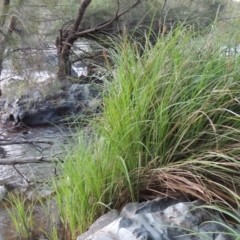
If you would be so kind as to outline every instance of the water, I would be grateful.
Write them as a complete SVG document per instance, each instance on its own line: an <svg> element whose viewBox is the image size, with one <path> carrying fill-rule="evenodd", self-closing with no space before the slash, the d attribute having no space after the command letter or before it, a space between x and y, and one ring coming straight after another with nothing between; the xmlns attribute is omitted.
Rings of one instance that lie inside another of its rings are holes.
<svg viewBox="0 0 240 240"><path fill-rule="evenodd" d="M0 157L1 155L0 164L2 160L15 159L23 159L29 157L51 156L60 152L63 151L63 146L67 141L67 135L70 135L70 131L67 127L63 126L47 126L16 128L11 128L7 130L0 128ZM28 164L16 165L17 169L29 180L38 179L44 179L48 176L51 176L54 171L54 164L44 163L37 164L35 163L26 163ZM21 179L22 177L16 171L12 166L3 165L3 166L0 165L0 183L2 183L4 179L9 179L10 175L14 179ZM19 144L23 141L28 141L28 144ZM38 141L45 142L47 143L38 143ZM18 142L18 144L11 144L15 142ZM47 142L51 142L52 145L48 144Z"/></svg>
<svg viewBox="0 0 240 240"><path fill-rule="evenodd" d="M47 240L51 239L51 232L53 227L57 228L57 233L60 239L64 239L63 235L64 233L59 216L56 204L53 200L48 200L42 205L38 204L32 207L32 219L34 223L31 228L29 226L29 232L31 232L30 240ZM11 220L7 211L4 207L0 205L0 240L20 240L19 236L16 231L13 223ZM20 218L18 222L21 222Z"/></svg>
<svg viewBox="0 0 240 240"><path fill-rule="evenodd" d="M7 50L11 57L12 58L6 58L3 62L3 68L0 77L0 89L6 89L11 82L18 81L27 81L32 82L36 84L54 79L56 79L58 70L58 58L56 46L52 44L48 44L50 45L44 49L25 49L16 52ZM80 61L74 61L85 52L89 50L90 44L85 42L76 42L73 47L71 57L73 62L71 70L72 76L79 77L83 75L86 76L87 74L87 67Z"/></svg>
<svg viewBox="0 0 240 240"><path fill-rule="evenodd" d="M46 126L30 128L13 128L10 126L9 128L0 126L0 161L2 159L25 158L31 156L46 156L54 154L58 151L61 151L61 147L66 139L64 137L69 130L63 126ZM51 79L55 79L57 71L58 63L57 49L52 43L46 49L24 49L15 55L14 51L6 50L13 56L4 60L3 65L3 69L0 76L0 87L5 94L5 89L11 88L11 82L16 82L19 89L18 81L32 81L37 86L42 86L38 83L47 82ZM44 179L54 173L54 165L50 164L30 164L18 165L16 166L20 173L27 179L31 181L35 179ZM4 179L9 181L18 180L21 178L20 174L11 166L0 166L0 186ZM33 145L29 144L3 145L8 140L14 140L19 141L51 141L55 144L51 145L47 144L39 144ZM87 74L87 68L78 62L73 65L72 70L76 76L85 75ZM82 50L87 51L89 47L86 43L76 43L73 48L73 55L79 56L83 53ZM25 86L30 86L31 82Z"/></svg>
<svg viewBox="0 0 240 240"><path fill-rule="evenodd" d="M17 172L12 166L0 165L0 240L14 240L19 239L14 226L3 204L3 197L7 195L9 192L18 194L23 192L25 197L31 200L36 198L36 186L38 189L38 193L44 198L53 194L53 190L51 188L41 184L36 185L36 181L41 182L46 182L55 176L55 163L26 163L28 164L16 165ZM68 138L71 134L70 130L64 125L58 126L41 126L32 128L28 127L21 128L12 127L7 130L0 127L0 161L12 159L22 159L27 157L50 156L64 151L63 145L66 145ZM36 227L34 227L33 238L31 239L50 239L44 235L43 231L51 233L51 228L48 226L55 226L61 236L63 229L62 231L61 223L54 200L50 198L50 200L47 200L44 208L39 204L34 207L33 214ZM27 144L15 144L5 145L9 140L21 142L22 141L36 142L40 140L43 141L51 141L52 145L43 143ZM45 210L51 208L48 215ZM50 222L54 219L54 223Z"/></svg>
<svg viewBox="0 0 240 240"><path fill-rule="evenodd" d="M19 239L13 224L3 204L3 198L10 192L23 193L29 199L35 198L36 188L38 188L38 192L43 198L53 194L53 190L41 184L42 182L46 182L56 175L56 167L55 163L36 163L16 164L15 168L10 165L1 165L1 161L8 161L16 159L25 159L28 157L34 158L42 156L46 157L53 156L60 153L64 155L64 147L72 133L73 129L69 129L63 125L53 126L53 125L33 127L24 127L2 126L0 122L0 240L14 240ZM17 66L14 65L13 57L4 61L3 68L0 78L0 89L3 89L3 92L10 87L11 82L30 81L36 84L48 81L56 78L57 66L57 58L55 46L51 45L48 49L42 50L28 50L16 53ZM46 208L38 204L34 208L34 220L35 224L32 239L50 239L42 232L44 231L50 234L52 230L50 226L55 226L58 231L59 236L63 236L61 223L54 200L50 199L45 202ZM80 63L75 63L72 67L73 76L87 75L87 68ZM79 44L80 46L76 45L74 50L76 57L82 53L82 49L87 50L88 46ZM52 142L52 144L44 143L38 143L38 141ZM21 144L22 141L28 141L30 144ZM20 142L17 144L6 144L12 142Z"/></svg>

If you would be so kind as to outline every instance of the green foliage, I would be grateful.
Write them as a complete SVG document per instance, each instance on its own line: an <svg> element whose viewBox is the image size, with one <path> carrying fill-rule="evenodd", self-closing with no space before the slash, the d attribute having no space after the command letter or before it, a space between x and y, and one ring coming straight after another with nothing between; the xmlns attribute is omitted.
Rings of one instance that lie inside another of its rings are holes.
<svg viewBox="0 0 240 240"><path fill-rule="evenodd" d="M228 57L221 55L219 43L213 43L204 49L202 45L197 44L198 40L192 38L191 34L180 28L173 32L168 37L160 39L154 47L146 45L144 49L136 43L130 44L126 41L114 57L117 67L113 73L114 82L109 86L109 91L105 100L102 134L111 142L112 150L111 158L117 160L119 156L124 160L129 172L147 166L148 175L152 175L152 183L149 179L142 183L143 185L139 188L139 182L132 179L132 183L137 183L133 192L139 195L139 189L152 185L162 191L162 188L167 188L174 179L164 178L164 174L172 171L176 173L182 171L182 174L202 176L201 180L192 181L192 184L202 184L207 189L206 194L209 198L203 199L209 201L216 192L223 191L227 196L231 195L237 205L239 201L239 195L227 189L238 185L239 177L237 168L238 160L238 131L239 127L238 102L239 96L238 83L239 75L238 71L239 57ZM176 184L175 190L180 189L201 198L201 194L186 187ZM234 174L234 178L227 178L228 174ZM228 161L230 165L229 168L225 167ZM211 186L217 179L218 184ZM205 46L210 42L203 41ZM165 187L160 187L163 181Z"/></svg>
<svg viewBox="0 0 240 240"><path fill-rule="evenodd" d="M8 201L11 205L11 208L7 207L6 208L9 214L10 218L11 218L16 229L21 239L31 239L32 235L33 227L33 205L27 205L25 204L27 200L26 198L19 196L11 195L11 196Z"/></svg>
<svg viewBox="0 0 240 240"><path fill-rule="evenodd" d="M115 174L114 165L111 169L111 176L106 169L102 160L98 156L97 148L93 156L89 145L83 140L83 136L79 136L78 141L74 143L77 148L73 146L71 151L66 157L66 163L62 164L63 176L60 180L55 181L56 196L56 200L58 204L61 217L62 217L66 232L70 230L72 240L81 232L85 231L87 226L91 224L96 215L103 213L105 208L100 202L108 204L112 201L111 191L115 191L112 189L111 180Z"/></svg>
<svg viewBox="0 0 240 240"><path fill-rule="evenodd" d="M227 202L239 206L239 187L240 177L238 169L239 163L239 131L240 127L239 104L240 99L239 70L240 59L238 55L227 56L222 53L222 45L232 39L220 39L217 31L213 28L210 34L203 37L197 37L181 25L165 37L159 36L154 47L146 37L145 46L124 36L122 44L116 45L116 49L109 52L109 57L114 64L109 70L112 76L105 81L104 104L104 110L102 116L94 120L91 125L96 135L91 141L84 141L86 135L80 133L70 150L62 167L63 171L62 179L55 181L56 195L61 215L65 224L74 236L76 231L84 232L92 221L106 210L105 206L119 209L129 201L137 201L160 194L174 194L178 191L210 202L219 201L223 204Z"/></svg>
<svg viewBox="0 0 240 240"><path fill-rule="evenodd" d="M56 240L61 238L63 232L60 228L58 211L57 210L55 201L48 196L46 197L42 197L39 188L31 197L32 199L27 198L24 193L10 193L5 199L4 203L5 207L14 226L16 230L16 236L23 240L39 239L39 237L44 235L47 239Z"/></svg>
<svg viewBox="0 0 240 240"><path fill-rule="evenodd" d="M240 61L238 56L227 56L221 53L221 47L234 39L221 39L214 30L206 37L198 37L180 25L176 30L172 31L166 37L158 36L154 47L149 40L147 31L145 36L145 44L130 40L125 35L121 44L116 44L116 49L109 51L109 60L114 63L114 67L109 69L111 77L105 81L104 110L102 116L94 120L91 125L96 135L90 141L86 141L86 133L79 133L69 151L63 164L61 162L62 178L53 181L56 192L56 199L66 231L66 238L76 237L78 233L85 231L93 221L97 217L109 208L115 208L119 209L128 202L141 200L146 198L146 193L150 195L171 193L171 191L180 191L211 202L216 199L234 204L239 206L239 187L240 177L238 169L239 163L239 131L240 127L239 112L240 91L239 86L239 67ZM89 27L106 20L109 15L106 11L106 5L110 4L108 9L116 9L116 1L112 8L110 3L90 6L86 14L87 20L91 19ZM151 7L152 2L146 1L143 5L126 16L126 23L133 20L133 26L139 25L139 20L144 19L147 10L150 23L153 15L157 18L161 12L155 12ZM13 219L22 219L23 225L16 221L16 226L21 236L27 236L26 232L31 226L31 209L26 216L18 199L13 200L17 207L17 211L10 213ZM54 6L59 15L68 18L74 17L78 2L72 1L67 7L60 5L55 6L53 2L46 3L48 7ZM186 13L196 13L195 8L200 8L196 1L192 1L194 5L187 5L192 8ZM170 16L179 17L174 15L178 9L176 5L172 13L169 7L167 11ZM211 11L210 23L214 19L215 15ZM180 7L187 3L178 1ZM91 15L96 9L100 10L95 15ZM52 234L56 236L54 229Z"/></svg>

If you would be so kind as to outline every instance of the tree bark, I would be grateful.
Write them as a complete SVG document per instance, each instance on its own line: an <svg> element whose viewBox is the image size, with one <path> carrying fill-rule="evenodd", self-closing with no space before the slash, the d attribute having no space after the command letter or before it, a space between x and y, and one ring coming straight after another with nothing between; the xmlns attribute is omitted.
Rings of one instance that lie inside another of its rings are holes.
<svg viewBox="0 0 240 240"><path fill-rule="evenodd" d="M59 59L59 71L58 73L59 77L69 75L71 74L71 64L69 59L70 57L70 51L73 44L78 38L90 36L90 34L98 33L102 31L103 30L108 30L112 23L117 20L126 13L137 6L142 2L141 0L137 0L130 6L121 12L119 12L120 10L119 2L117 0L118 4L118 8L114 16L113 17L102 23L92 28L88 29L83 29L79 32L79 27L81 23L82 19L87 8L91 2L91 0L83 0L82 4L80 6L77 17L74 22L72 29L69 31L64 33L61 29L60 32L60 36L57 38L56 43L58 51Z"/></svg>
<svg viewBox="0 0 240 240"><path fill-rule="evenodd" d="M73 35L77 32L80 25L85 12L87 8L91 2L91 0L83 0L83 2L81 3L79 8L77 17L74 22L72 29L68 32L66 38L64 35L66 34L62 34L61 30L60 32L60 36L58 40L57 39L57 44L60 44L56 47L60 50L59 57L59 70L58 74L59 76L63 76L70 75L71 73L70 54L70 52L72 45L77 38Z"/></svg>

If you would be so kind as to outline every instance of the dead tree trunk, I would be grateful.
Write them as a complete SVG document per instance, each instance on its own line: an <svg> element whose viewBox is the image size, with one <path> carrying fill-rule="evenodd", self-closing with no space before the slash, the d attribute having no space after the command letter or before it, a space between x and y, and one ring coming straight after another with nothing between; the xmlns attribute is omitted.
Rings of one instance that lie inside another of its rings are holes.
<svg viewBox="0 0 240 240"><path fill-rule="evenodd" d="M59 73L58 71L59 76L71 75L70 51L72 46L72 45L77 38L73 35L77 32L80 25L85 12L87 8L91 2L91 0L83 0L83 1L80 5L77 17L76 18L72 28L69 32L64 32L60 29L60 34L56 42L58 46L57 45L59 60Z"/></svg>
<svg viewBox="0 0 240 240"><path fill-rule="evenodd" d="M141 0L137 0L130 6L120 12L119 13L120 9L119 3L121 1L117 1L118 5L118 9L114 14L113 12L113 17L98 25L92 28L79 31L81 22L86 10L90 4L92 0L83 0L79 8L78 14L71 29L69 30L60 30L60 33L56 40L56 46L58 50L58 56L59 62L58 64L59 68L58 75L59 77L66 76L71 74L70 52L73 44L78 38L83 37L87 37L96 33L100 33L102 30L107 31L110 26L122 16L133 8L134 8L139 5L142 1Z"/></svg>

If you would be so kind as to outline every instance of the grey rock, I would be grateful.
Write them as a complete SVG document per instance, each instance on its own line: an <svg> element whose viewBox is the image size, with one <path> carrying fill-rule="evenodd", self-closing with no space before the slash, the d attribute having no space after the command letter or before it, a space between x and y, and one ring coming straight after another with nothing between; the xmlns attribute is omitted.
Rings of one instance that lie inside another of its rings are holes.
<svg viewBox="0 0 240 240"><path fill-rule="evenodd" d="M87 100L89 99L90 92L89 94L89 85L87 84L73 84L70 88L70 99L72 99L72 101L76 101Z"/></svg>
<svg viewBox="0 0 240 240"><path fill-rule="evenodd" d="M130 203L125 206L119 215L114 212L114 218L110 217L112 215L105 214L94 223L87 232L77 238L77 240L128 240L173 240L177 239L184 240L203 240L207 239L220 240L234 240L223 232L227 232L228 229L222 225L215 222L218 221L225 223L217 211L208 212L202 208L203 202L199 200L191 202L182 202L185 197L177 199L161 198L141 203ZM101 218L105 220L101 223Z"/></svg>
<svg viewBox="0 0 240 240"><path fill-rule="evenodd" d="M112 222L120 217L117 211L111 211L103 215L99 218L93 224L89 229L88 232L85 233L78 237L78 240L83 240L88 239L89 236L94 233L100 230L106 226L111 222ZM104 237L104 233L102 236L100 232L100 234L98 239L102 239L100 237ZM111 238L106 238L109 237L108 234L103 239L113 239ZM91 239L90 237L89 239Z"/></svg>
<svg viewBox="0 0 240 240"><path fill-rule="evenodd" d="M128 204L122 209L121 214L122 217L130 217L136 214L142 214L151 212L158 212L165 209L170 206L174 204L179 203L179 201L187 201L187 199L185 196L181 196L177 199L167 198L158 198L154 200L140 203L130 203Z"/></svg>
<svg viewBox="0 0 240 240"><path fill-rule="evenodd" d="M19 98L15 98L12 100L7 99L0 113L2 123L11 123L14 125L23 124L28 126L49 124L50 123L54 123L63 122L65 117L73 115L86 114L88 111L97 112L98 108L96 106L98 103L95 92L91 92L89 84L71 84L67 89L61 90L51 93L51 95L44 96L40 89L36 89L31 91L27 94L23 95Z"/></svg>

